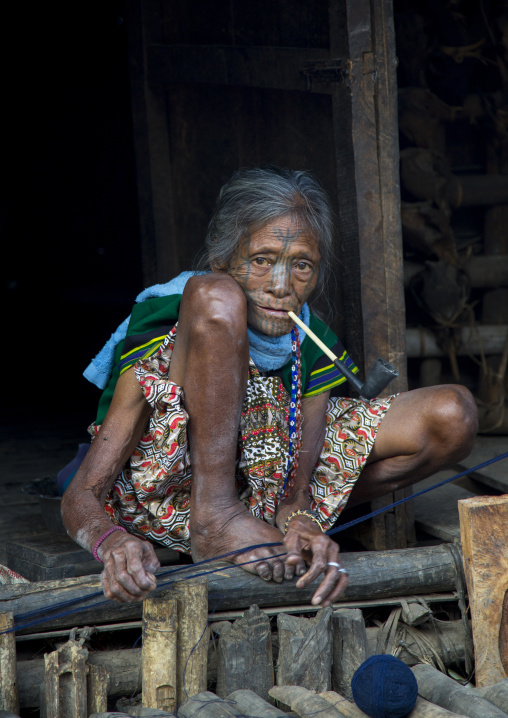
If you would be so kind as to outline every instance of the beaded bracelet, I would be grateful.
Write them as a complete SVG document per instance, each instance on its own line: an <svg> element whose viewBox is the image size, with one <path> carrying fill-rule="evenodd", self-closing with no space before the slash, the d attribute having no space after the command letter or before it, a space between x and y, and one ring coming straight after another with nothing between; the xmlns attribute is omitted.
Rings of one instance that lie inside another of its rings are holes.
<svg viewBox="0 0 508 718"><path fill-rule="evenodd" d="M103 563L103 562L99 557L97 552L99 548L106 538L114 532L119 530L127 533L126 529L120 526L115 525L106 531L98 540L95 545L93 549L93 556L98 562Z"/></svg>
<svg viewBox="0 0 508 718"><path fill-rule="evenodd" d="M293 511L288 517L285 523L284 528L284 536L287 532L289 523L292 518L299 515L304 515L308 517L315 523L318 525L322 532L325 532L320 522L316 513L312 511L304 509L299 510Z"/></svg>

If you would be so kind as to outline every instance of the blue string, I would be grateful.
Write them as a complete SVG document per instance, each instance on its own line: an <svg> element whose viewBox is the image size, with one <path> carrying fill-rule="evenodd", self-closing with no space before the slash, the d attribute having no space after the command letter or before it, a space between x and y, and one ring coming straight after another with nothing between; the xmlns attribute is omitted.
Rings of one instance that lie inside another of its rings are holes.
<svg viewBox="0 0 508 718"><path fill-rule="evenodd" d="M21 622L34 616L50 613L61 608L88 601L103 595L102 591L91 593L84 597L79 597L56 603L46 607L13 616L16 624L13 628L2 631L0 635L31 627L45 622L77 613L87 608L93 608L110 602L107 598L87 606L83 606L25 623ZM340 532L398 506L406 502L496 462L508 458L508 451L498 456L488 460L440 482L351 521L329 530L325 534L330 535ZM191 566L184 566L159 573L159 577L173 576L182 571L192 571L211 562L223 559L259 548L282 546L282 542L257 544L236 550L208 559L197 562ZM205 571L201 571L182 577L183 581L220 571L227 570L257 562L261 559L253 559L243 562L224 567L218 567ZM159 588L171 585L174 581L173 577L170 581L160 583ZM269 557L274 558L285 556L286 552Z"/></svg>

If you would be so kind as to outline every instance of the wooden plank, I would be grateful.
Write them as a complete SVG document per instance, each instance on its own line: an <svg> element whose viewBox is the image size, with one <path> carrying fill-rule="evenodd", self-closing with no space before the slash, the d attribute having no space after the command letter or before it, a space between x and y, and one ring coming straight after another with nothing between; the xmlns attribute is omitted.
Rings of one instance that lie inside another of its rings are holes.
<svg viewBox="0 0 508 718"><path fill-rule="evenodd" d="M462 460L459 465L459 469L465 470L473 467L490 459L500 455L508 451L508 442L506 436L477 436L472 450L468 457ZM470 477L504 493L508 493L508 459L504 459L482 468L470 474Z"/></svg>
<svg viewBox="0 0 508 718"><path fill-rule="evenodd" d="M147 48L147 74L149 81L156 82L167 85L174 83L196 83L309 92L308 82L303 69L313 63L324 63L330 60L329 51L318 48L289 48L258 46L237 46L175 45L154 44ZM315 79L312 83L312 92L330 94L330 84L325 84ZM334 62L340 65L342 60L334 58Z"/></svg>
<svg viewBox="0 0 508 718"><path fill-rule="evenodd" d="M508 257L496 255L475 255L466 261L463 269L468 273L473 288L496 288L508 286ZM408 261L404 263L404 282L405 286L409 286L412 277L424 269L426 265Z"/></svg>
<svg viewBox="0 0 508 718"><path fill-rule="evenodd" d="M100 567L97 562L88 551L82 548L77 544L66 534L46 533L34 536L24 537L15 541L10 541L6 544L7 558L7 566L31 581L44 581L92 574L96 574ZM154 550L162 566L179 562L179 554L174 550L158 545Z"/></svg>
<svg viewBox="0 0 508 718"><path fill-rule="evenodd" d="M349 584L341 599L347 601L417 594L431 594L454 590L456 586L456 566L451 553L444 545L391 551L346 553L341 555L342 562L349 572ZM209 565L208 571L217 570L209 574L208 611L248 608L253 602L261 607L308 604L321 581L317 579L311 585L301 589L296 587L296 580L285 581L281 584L265 581L239 567L232 567L228 564L217 562ZM40 611L49 606L99 593L94 602L103 601L101 584L99 575L45 582L0 586L0 611L12 611L16 617L30 611ZM48 630L70 626L108 623L123 620L139 619L142 605L137 603L121 604L109 601L101 605L85 607L79 612L45 621L41 626ZM173 571L160 568L157 573L159 586L154 596L167 589L175 578L182 579L194 570L190 565L188 570L178 572L171 578ZM32 627L19 630L20 633L34 632Z"/></svg>
<svg viewBox="0 0 508 718"><path fill-rule="evenodd" d="M453 483L445 485L413 500L413 507L416 526L429 534L445 541L460 542L460 526L458 508L458 500L471 498L474 494L466 489ZM457 472L450 470L444 470L417 483L413 487L415 493L454 476Z"/></svg>
<svg viewBox="0 0 508 718"><path fill-rule="evenodd" d="M475 654L475 668L476 684L481 687L491 685L508 676L508 536L506 528L508 524L508 495L494 497L475 497L459 502L459 508L464 566L470 604Z"/></svg>

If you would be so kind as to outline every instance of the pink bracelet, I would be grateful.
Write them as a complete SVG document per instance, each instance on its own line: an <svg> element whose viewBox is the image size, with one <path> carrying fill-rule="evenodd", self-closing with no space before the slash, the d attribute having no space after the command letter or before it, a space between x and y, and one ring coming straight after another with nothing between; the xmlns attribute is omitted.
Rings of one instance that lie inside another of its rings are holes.
<svg viewBox="0 0 508 718"><path fill-rule="evenodd" d="M114 532L119 530L127 533L126 529L120 526L115 525L106 531L98 540L95 545L93 549L93 556L98 562L103 563L103 562L99 557L97 552L99 548L106 538Z"/></svg>

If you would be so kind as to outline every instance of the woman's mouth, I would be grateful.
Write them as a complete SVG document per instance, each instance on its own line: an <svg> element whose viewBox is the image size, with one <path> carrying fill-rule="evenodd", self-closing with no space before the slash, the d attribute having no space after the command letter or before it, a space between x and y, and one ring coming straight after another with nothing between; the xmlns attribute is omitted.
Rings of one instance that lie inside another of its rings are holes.
<svg viewBox="0 0 508 718"><path fill-rule="evenodd" d="M258 308L264 312L265 312L271 316L281 318L287 319L288 315L287 310L270 308L272 307L259 306Z"/></svg>

